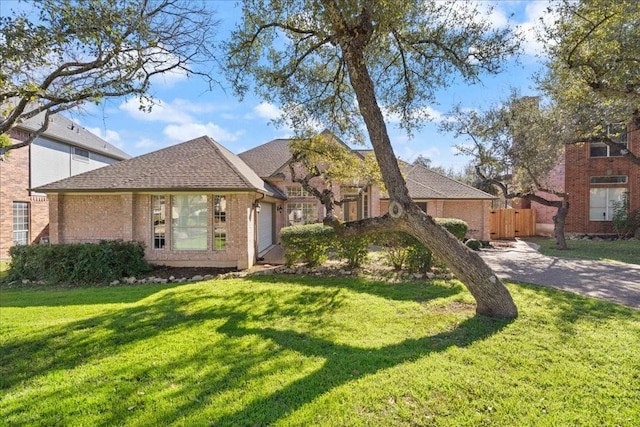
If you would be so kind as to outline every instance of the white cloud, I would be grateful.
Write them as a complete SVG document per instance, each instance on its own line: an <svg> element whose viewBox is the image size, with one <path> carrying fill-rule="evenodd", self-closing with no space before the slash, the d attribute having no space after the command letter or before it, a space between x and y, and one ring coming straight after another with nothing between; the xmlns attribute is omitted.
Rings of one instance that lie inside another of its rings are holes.
<svg viewBox="0 0 640 427"><path fill-rule="evenodd" d="M192 122L192 123L171 124L165 127L163 132L166 137L175 142L180 142L185 141L205 135L209 136L218 142L223 143L228 143L238 140L244 133L244 131L231 132L211 122L204 124Z"/></svg>
<svg viewBox="0 0 640 427"><path fill-rule="evenodd" d="M150 112L140 110L140 101L136 98L132 98L121 104L119 108L127 113L135 119L145 121L155 121L167 123L176 123L181 124L190 123L196 121L195 116L210 113L217 109L213 104L205 103L198 103L178 98L168 102L161 100L156 100Z"/></svg>
<svg viewBox="0 0 640 427"><path fill-rule="evenodd" d="M525 54L533 56L538 56L544 54L544 49L546 42L539 39L542 34L542 29L544 24L551 24L554 18L553 14L548 12L547 8L549 7L550 1L536 1L534 2L527 2L524 15L526 20L517 25L516 31L524 38L524 42L523 46Z"/></svg>
<svg viewBox="0 0 640 427"><path fill-rule="evenodd" d="M120 136L118 132L112 130L95 127L85 127L85 129L113 145L119 148L122 148L123 143Z"/></svg>
<svg viewBox="0 0 640 427"><path fill-rule="evenodd" d="M137 141L134 145L135 148L151 148L156 146L157 145L155 141L151 139L147 138L141 138L141 139Z"/></svg>
<svg viewBox="0 0 640 427"><path fill-rule="evenodd" d="M270 120L275 120L281 117L282 113L282 110L274 104L267 102L262 102L254 107L253 110L259 117L264 118Z"/></svg>
<svg viewBox="0 0 640 427"><path fill-rule="evenodd" d="M442 121L446 117L443 113L437 110L430 106L426 106L415 110L411 112L412 116L421 120L426 121L438 122ZM400 123L401 119L401 115L397 112L392 112L386 108L382 107L382 111L386 122L389 124L395 124Z"/></svg>

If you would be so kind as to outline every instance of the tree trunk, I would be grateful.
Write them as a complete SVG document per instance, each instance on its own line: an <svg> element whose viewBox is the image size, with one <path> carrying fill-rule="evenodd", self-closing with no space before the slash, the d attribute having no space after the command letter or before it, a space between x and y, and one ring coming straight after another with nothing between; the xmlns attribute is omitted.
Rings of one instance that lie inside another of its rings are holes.
<svg viewBox="0 0 640 427"><path fill-rule="evenodd" d="M568 212L569 206L567 199L563 199L561 206L558 207L557 212L555 216L553 216L554 226L554 234L556 241L556 249L563 250L568 249L565 237L565 223Z"/></svg>
<svg viewBox="0 0 640 427"><path fill-rule="evenodd" d="M396 158L391 145L383 115L379 107L371 78L363 54L371 29L371 22L364 19L362 25L357 31L358 35L349 37L340 42L352 86L354 90L385 184L391 200L389 214L394 219L398 229L412 235L432 250L436 256L445 261L447 265L467 287L477 302L476 312L482 315L511 318L517 316L517 309L508 290L480 257L465 246L452 235L420 210L410 198ZM344 25L338 13L331 17L337 27Z"/></svg>

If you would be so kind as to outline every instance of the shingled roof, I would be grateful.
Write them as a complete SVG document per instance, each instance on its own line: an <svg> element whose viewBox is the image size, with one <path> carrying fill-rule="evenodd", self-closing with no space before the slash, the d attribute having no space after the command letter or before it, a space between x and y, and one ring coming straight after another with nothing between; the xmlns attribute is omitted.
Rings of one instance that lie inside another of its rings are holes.
<svg viewBox="0 0 640 427"><path fill-rule="evenodd" d="M273 175L291 160L292 154L290 147L290 139L276 139L239 154L238 156L257 173L257 175L263 178L267 178Z"/></svg>
<svg viewBox="0 0 640 427"><path fill-rule="evenodd" d="M33 189L39 192L107 192L130 191L225 191L252 190L282 198L286 198L281 192L263 181L257 174L238 157L207 136L203 136L198 138L147 154L77 175Z"/></svg>
<svg viewBox="0 0 640 427"><path fill-rule="evenodd" d="M413 164L401 163L401 167L405 178L410 197L415 200L426 199L454 199L465 200L474 199L478 200L487 199L494 199L494 196L429 169L421 165ZM387 194L382 198L388 198Z"/></svg>
<svg viewBox="0 0 640 427"><path fill-rule="evenodd" d="M49 126L42 136L66 143L66 144L86 149L92 152L97 153L118 160L124 160L132 157L128 154L65 117L60 114L55 114L50 117ZM44 118L44 113L42 113L16 126L27 131L35 131L41 128Z"/></svg>
<svg viewBox="0 0 640 427"><path fill-rule="evenodd" d="M250 166L259 176L266 179L274 175L284 166L288 164L293 157L290 146L292 139L276 139L239 154L238 156ZM325 129L320 135L333 139L336 143L341 144L358 156L364 157L358 150L353 150L346 144L331 132Z"/></svg>

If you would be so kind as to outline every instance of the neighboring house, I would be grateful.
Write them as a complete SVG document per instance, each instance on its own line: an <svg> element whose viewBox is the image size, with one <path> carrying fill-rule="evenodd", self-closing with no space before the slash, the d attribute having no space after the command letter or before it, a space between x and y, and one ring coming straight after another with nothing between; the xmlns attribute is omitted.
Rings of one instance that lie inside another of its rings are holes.
<svg viewBox="0 0 640 427"><path fill-rule="evenodd" d="M127 154L61 115L54 115L51 119L47 131L28 146L10 151L0 163L0 259L8 259L8 250L12 245L37 243L48 240L49 235L48 229L49 217L48 201L45 194L31 191L30 189L39 186L80 173L105 166L130 157ZM13 128L8 134L14 143L26 140L30 134L41 126L43 115L39 115Z"/></svg>
<svg viewBox="0 0 640 427"><path fill-rule="evenodd" d="M469 229L467 237L485 241L490 240L490 222L489 215L496 197L492 195L438 173L418 164L411 165L404 163L401 167L409 192L410 197L415 201L420 208L432 217L461 219L468 223ZM383 195L380 205L381 213L388 212L389 201L388 196Z"/></svg>
<svg viewBox="0 0 640 427"><path fill-rule="evenodd" d="M271 246L275 242L274 228L275 204L286 198L279 191L266 183L238 157L207 136L199 138L40 187L35 190L48 193L50 201L50 234L52 243L96 242L102 240L121 239L125 241L138 241L146 244L145 257L150 263L173 266L204 266L245 269L254 264L260 252Z"/></svg>
<svg viewBox="0 0 640 427"><path fill-rule="evenodd" d="M324 207L298 184L292 181L289 165L292 158L288 139L277 139L236 156L208 137L204 136L193 140L36 188L47 194L50 200L50 233L52 243L90 242L108 239L139 241L145 244L145 257L150 263L174 266L207 266L245 269L251 267L274 244L278 243L279 231L284 226L320 222L325 216ZM433 216L452 216L466 220L472 228L471 236L489 240L488 217L492 196L419 166L406 165L407 182L412 196ZM335 186L336 196L350 199L337 214L347 221L381 215L385 202L377 187L356 184ZM363 158L362 152L354 151L354 155Z"/></svg>
<svg viewBox="0 0 640 427"><path fill-rule="evenodd" d="M606 234L614 232L612 220L616 204L622 201L625 194L628 198L631 210L640 209L640 167L622 156L618 149L613 149L602 143L574 143L565 145L564 157L554 169L550 178L560 188L569 194L569 208L565 231L571 233ZM626 132L620 132L617 125L611 127L612 133L621 134L618 142L625 144L628 150L634 153L640 153L640 129L632 122L626 128ZM553 228L553 216L556 210L532 202L532 208L536 209L539 223L538 229L550 232Z"/></svg>

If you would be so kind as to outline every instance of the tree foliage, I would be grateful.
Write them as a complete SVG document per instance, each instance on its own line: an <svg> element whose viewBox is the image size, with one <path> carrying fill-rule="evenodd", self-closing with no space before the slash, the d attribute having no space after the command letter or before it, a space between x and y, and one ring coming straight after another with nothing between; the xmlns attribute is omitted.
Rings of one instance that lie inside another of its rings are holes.
<svg viewBox="0 0 640 427"><path fill-rule="evenodd" d="M44 0L25 3L25 8L0 18L0 55L2 62L0 73L0 133L6 133L17 124L44 112L44 121L41 129L24 142L7 148L12 149L28 144L47 128L50 115L79 106L86 102L99 102L106 98L134 95L145 99L150 106L149 86L154 76L170 73L202 75L211 84L210 72L203 65L209 63L213 56L211 49L216 22L207 8L189 0Z"/></svg>
<svg viewBox="0 0 640 427"><path fill-rule="evenodd" d="M557 108L556 114L562 115L566 127L572 129L576 141L601 141L613 147L617 136L608 134L607 129L608 124L636 122L636 132L640 124L640 2L633 0L559 0L552 6L551 11L556 19L547 25L542 36L545 40L549 59L547 70L539 79L540 86L551 99ZM624 155L634 163L640 165L640 154L627 151Z"/></svg>
<svg viewBox="0 0 640 427"><path fill-rule="evenodd" d="M372 146L390 199L390 213L382 217L348 223L340 229L343 234L395 229L412 234L442 259L447 259L450 268L468 287L476 299L478 313L495 316L514 317L518 312L507 290L482 260L420 210L410 198L387 132L383 111L400 117L401 125L409 132L428 119L425 106L434 101L436 90L447 86L455 77L474 82L484 72L497 72L508 57L517 51L518 45L508 28L494 29L488 15L483 15L475 3L450 1L362 0L286 0L277 2L249 0L243 3L243 20L226 45L228 74L237 92L242 95L250 88L250 79L255 79L257 92L268 100L283 105L285 117L303 135L321 123L334 133L355 140L364 140L363 127Z"/></svg>
<svg viewBox="0 0 640 427"><path fill-rule="evenodd" d="M554 218L554 226L557 248L566 249L566 241L564 235L564 222L568 209L568 195L563 191L564 183L555 183L550 180L550 173L557 164L559 158L564 155L564 144L571 141L574 135L566 132L567 128L551 106L540 106L538 97L520 97L517 92L512 92L511 97L495 107L482 112L457 109L453 119L445 122L442 127L455 133L456 137L465 137L471 144L462 144L457 147L460 152L474 157L476 175L484 185L494 186L506 200L520 198L557 208L557 212Z"/></svg>

